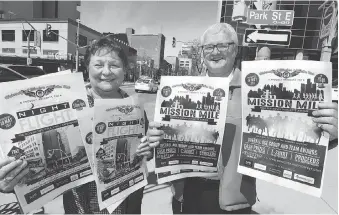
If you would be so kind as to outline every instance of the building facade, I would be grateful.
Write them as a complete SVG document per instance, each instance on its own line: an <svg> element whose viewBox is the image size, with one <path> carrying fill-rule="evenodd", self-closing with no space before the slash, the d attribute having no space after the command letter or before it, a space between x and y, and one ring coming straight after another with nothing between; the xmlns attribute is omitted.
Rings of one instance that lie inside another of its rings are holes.
<svg viewBox="0 0 339 215"><path fill-rule="evenodd" d="M38 19L48 18L57 19L65 19L63 20L71 19L75 20L80 18L80 13L77 8L81 6L81 1L61 1L55 0L57 1L0 1L0 19L11 19L16 18L33 19L31 18Z"/></svg>
<svg viewBox="0 0 339 215"><path fill-rule="evenodd" d="M156 69L160 69L162 61L164 60L165 38L166 37L162 34L135 34L135 30L131 28L127 28L126 33L130 46L137 50L139 60L147 59L149 58L154 60L154 68Z"/></svg>
<svg viewBox="0 0 339 215"><path fill-rule="evenodd" d="M14 63L19 61L21 63L26 64L27 52L27 46L30 45L30 58L32 58L32 65L43 66L46 72L56 72L61 63L72 63L76 52L76 46L66 40L76 43L77 22L70 19L63 20L57 19L35 19L27 20L38 32L38 34L33 30L31 26L22 19L9 19L0 21L0 42L1 46L0 53L1 58L0 63ZM91 41L100 37L102 34L81 24L79 26L79 46L87 46ZM46 25L51 24L52 33L50 37L46 37ZM79 49L79 56L84 56L85 52L85 49ZM35 40L40 40L40 46L37 46Z"/></svg>
<svg viewBox="0 0 339 215"><path fill-rule="evenodd" d="M189 72L187 72L189 76L192 75L192 59L190 58L183 58L179 57L179 68L183 68L187 70Z"/></svg>
<svg viewBox="0 0 339 215"><path fill-rule="evenodd" d="M308 60L320 60L323 48L323 42L324 38L320 38L324 31L323 25L328 17L331 16L331 10L333 13L333 8L329 5L333 2L338 9L337 1L328 1L302 0L299 1L295 0L290 1L282 0L276 0L276 10L294 10L294 18L292 26L270 26L271 29L284 30L291 30L291 38L290 45L284 47L280 46L270 46L271 52L270 59L275 60L301 59ZM254 60L257 53L256 46L247 46L244 42L244 37L245 29L250 28L255 28L255 26L250 25L237 21L232 21L232 17L234 2L233 0L224 0L219 1L217 22L227 23L233 26L237 33L239 42L238 63L240 65L241 60ZM338 55L337 50L332 53L333 76L334 80L338 78ZM247 7L251 9L256 9L254 5L254 1L247 1ZM323 7L324 3L328 6Z"/></svg>
<svg viewBox="0 0 339 215"><path fill-rule="evenodd" d="M171 74L168 75L174 75L175 77L178 73L179 69L179 61L178 57L174 56L168 56L164 58L166 59L165 60L171 65Z"/></svg>

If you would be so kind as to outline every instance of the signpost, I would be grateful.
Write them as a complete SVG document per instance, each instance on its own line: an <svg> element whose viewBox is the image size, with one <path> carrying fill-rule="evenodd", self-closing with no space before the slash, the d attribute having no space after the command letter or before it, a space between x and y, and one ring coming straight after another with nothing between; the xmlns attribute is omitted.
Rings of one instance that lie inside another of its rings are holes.
<svg viewBox="0 0 339 215"><path fill-rule="evenodd" d="M271 11L263 10L255 10L249 9L247 15L247 19L246 23L252 25L274 25L287 26L291 26L293 25L294 15L294 11L290 10L269 10Z"/></svg>
<svg viewBox="0 0 339 215"><path fill-rule="evenodd" d="M269 30L259 29L261 30L255 29L247 29L246 28L244 38L245 36L245 43L252 44L259 44L272 45L285 46L289 46L291 37L291 31L283 30Z"/></svg>

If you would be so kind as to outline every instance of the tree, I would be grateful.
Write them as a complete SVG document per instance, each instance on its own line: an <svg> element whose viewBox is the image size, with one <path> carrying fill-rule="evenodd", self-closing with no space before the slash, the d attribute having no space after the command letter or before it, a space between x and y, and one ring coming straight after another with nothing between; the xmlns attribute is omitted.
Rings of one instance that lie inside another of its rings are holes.
<svg viewBox="0 0 339 215"><path fill-rule="evenodd" d="M198 39L194 39L194 40L187 42L186 44L190 46L190 48L188 52L186 53L185 54L187 58L191 58L192 60L192 70L191 74L192 76L196 76L200 75L203 69L202 49Z"/></svg>

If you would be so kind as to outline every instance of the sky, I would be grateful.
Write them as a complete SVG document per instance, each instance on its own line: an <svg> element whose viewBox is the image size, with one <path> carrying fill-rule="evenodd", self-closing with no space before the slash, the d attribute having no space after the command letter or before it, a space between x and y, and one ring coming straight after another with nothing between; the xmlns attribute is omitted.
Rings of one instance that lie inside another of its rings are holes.
<svg viewBox="0 0 339 215"><path fill-rule="evenodd" d="M177 56L180 49L181 43L177 43L177 48L172 48L172 38L175 37L177 41L190 41L194 39L198 39L208 27L217 22L217 13L218 1L81 1L80 14L81 23L99 32L124 33L128 27L134 28L136 34L155 34L162 33L166 37L165 48L165 56Z"/></svg>

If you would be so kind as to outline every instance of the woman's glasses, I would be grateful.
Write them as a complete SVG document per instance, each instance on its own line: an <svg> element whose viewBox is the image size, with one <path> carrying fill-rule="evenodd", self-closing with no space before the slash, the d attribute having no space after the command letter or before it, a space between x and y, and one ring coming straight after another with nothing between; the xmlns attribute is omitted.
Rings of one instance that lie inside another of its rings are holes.
<svg viewBox="0 0 339 215"><path fill-rule="evenodd" d="M208 54L213 52L214 48L218 48L216 49L220 52L224 52L229 50L230 46L234 45L233 41L232 43L222 43L214 45L211 45L213 44L203 46L203 48L204 52Z"/></svg>

